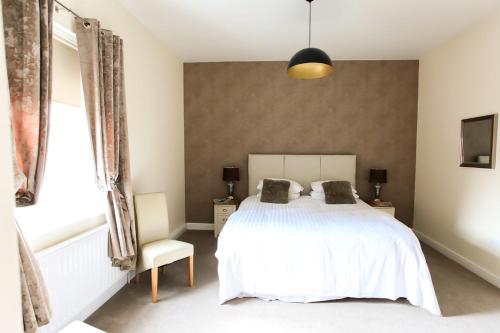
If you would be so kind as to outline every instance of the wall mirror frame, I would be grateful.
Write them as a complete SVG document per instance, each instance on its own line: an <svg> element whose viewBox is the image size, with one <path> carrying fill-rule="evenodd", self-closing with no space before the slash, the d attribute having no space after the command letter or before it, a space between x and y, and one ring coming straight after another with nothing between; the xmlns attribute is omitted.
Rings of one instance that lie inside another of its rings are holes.
<svg viewBox="0 0 500 333"><path fill-rule="evenodd" d="M497 113L489 115L464 119L461 122L461 167L486 168L492 169L495 168L496 154L497 124Z"/></svg>

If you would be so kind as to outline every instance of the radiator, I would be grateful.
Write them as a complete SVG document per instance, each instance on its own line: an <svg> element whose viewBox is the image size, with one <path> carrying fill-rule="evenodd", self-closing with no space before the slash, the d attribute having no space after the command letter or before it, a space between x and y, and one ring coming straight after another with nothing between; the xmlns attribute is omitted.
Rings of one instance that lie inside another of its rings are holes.
<svg viewBox="0 0 500 333"><path fill-rule="evenodd" d="M127 274L112 266L107 254L108 226L104 225L36 254L48 291L53 314L50 324L41 328L38 332L43 333L57 332L73 320L84 320L104 303L122 287L127 283Z"/></svg>

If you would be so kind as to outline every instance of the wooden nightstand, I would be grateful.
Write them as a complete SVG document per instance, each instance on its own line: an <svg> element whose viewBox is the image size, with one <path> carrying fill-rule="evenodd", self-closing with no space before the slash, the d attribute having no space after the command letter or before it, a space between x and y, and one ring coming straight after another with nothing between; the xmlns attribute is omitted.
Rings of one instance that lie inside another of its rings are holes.
<svg viewBox="0 0 500 333"><path fill-rule="evenodd" d="M375 206L371 204L370 204L372 207L376 209L384 212L394 217L395 217L395 207L393 206L384 207L380 206Z"/></svg>
<svg viewBox="0 0 500 333"><path fill-rule="evenodd" d="M214 237L218 237L221 231L228 219L231 214L236 211L238 203L235 199L224 202L219 202L215 199L213 200L214 210Z"/></svg>

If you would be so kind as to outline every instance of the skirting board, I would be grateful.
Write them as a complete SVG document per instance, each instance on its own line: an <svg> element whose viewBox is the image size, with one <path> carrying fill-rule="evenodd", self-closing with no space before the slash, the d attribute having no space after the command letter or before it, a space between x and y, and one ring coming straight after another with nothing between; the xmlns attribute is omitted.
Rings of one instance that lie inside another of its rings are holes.
<svg viewBox="0 0 500 333"><path fill-rule="evenodd" d="M207 231L214 230L214 224L212 223L186 223L187 229L188 230L202 230Z"/></svg>
<svg viewBox="0 0 500 333"><path fill-rule="evenodd" d="M170 239L176 239L180 237L186 230L186 224L183 224L183 225L177 228L177 229L170 232Z"/></svg>
<svg viewBox="0 0 500 333"><path fill-rule="evenodd" d="M441 243L434 240L421 232L417 230L413 229L414 232L421 241L432 248L469 270L498 288L500 288L500 277L494 274L477 264L447 247Z"/></svg>

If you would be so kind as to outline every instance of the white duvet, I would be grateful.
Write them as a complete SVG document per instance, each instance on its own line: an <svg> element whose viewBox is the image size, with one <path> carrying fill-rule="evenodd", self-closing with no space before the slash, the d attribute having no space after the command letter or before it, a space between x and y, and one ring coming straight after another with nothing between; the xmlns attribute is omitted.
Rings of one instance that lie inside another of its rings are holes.
<svg viewBox="0 0 500 333"><path fill-rule="evenodd" d="M261 203L254 195L243 201L237 211L230 216L219 237L217 251L219 282L219 296L221 303L239 297L256 297L267 300L280 300L290 302L315 302L349 297L358 298L384 298L394 300L403 296L413 305L422 307L434 314L441 315L427 265L418 240L410 229L390 215L375 209L359 200L353 205L327 205L323 201L304 196L285 204Z"/></svg>

